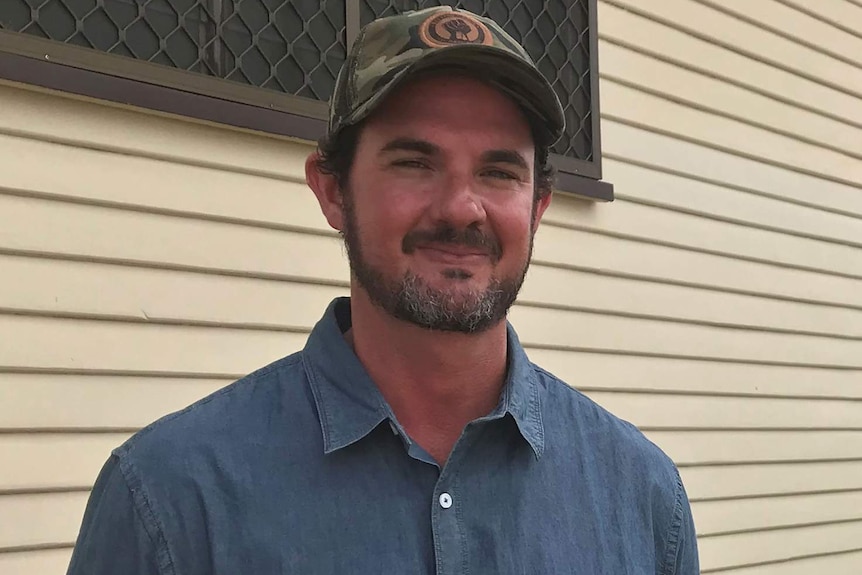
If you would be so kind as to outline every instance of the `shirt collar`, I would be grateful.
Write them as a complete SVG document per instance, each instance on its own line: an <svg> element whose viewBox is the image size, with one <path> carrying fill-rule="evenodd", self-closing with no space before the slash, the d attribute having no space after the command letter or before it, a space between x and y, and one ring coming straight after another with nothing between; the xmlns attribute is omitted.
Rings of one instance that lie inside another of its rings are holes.
<svg viewBox="0 0 862 575"><path fill-rule="evenodd" d="M399 427L392 411L342 334L350 325L350 299L344 297L333 300L309 336L303 354L303 360L319 415L325 453L330 453L362 439L382 422L388 420ZM512 326L507 323L509 368L506 383L497 409L484 419L497 419L509 414L514 419L521 434L531 447L538 459L544 451L544 435L539 384L535 372L522 347Z"/></svg>
<svg viewBox="0 0 862 575"><path fill-rule="evenodd" d="M542 405L541 387L534 367L527 356L512 325L507 322L507 345L509 364L507 379L501 398L499 409L494 413L510 414L515 421L522 436L531 446L537 459L542 455L545 445Z"/></svg>

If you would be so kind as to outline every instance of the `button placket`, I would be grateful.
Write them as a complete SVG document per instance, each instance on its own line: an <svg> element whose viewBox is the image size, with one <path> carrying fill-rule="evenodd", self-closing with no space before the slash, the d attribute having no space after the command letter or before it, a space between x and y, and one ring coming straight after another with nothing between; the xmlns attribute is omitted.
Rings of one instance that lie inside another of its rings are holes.
<svg viewBox="0 0 862 575"><path fill-rule="evenodd" d="M453 487L450 476L439 482L436 496L432 501L432 526L435 548L436 575L457 575L461 572L463 545L459 523L459 514L453 495L456 491Z"/></svg>
<svg viewBox="0 0 862 575"><path fill-rule="evenodd" d="M439 477L432 501L432 530L434 541L436 565L436 575L459 575L463 573L466 548L463 521L464 490L459 488L462 466L468 465L470 460L466 456L474 440L475 432L471 423L456 443Z"/></svg>

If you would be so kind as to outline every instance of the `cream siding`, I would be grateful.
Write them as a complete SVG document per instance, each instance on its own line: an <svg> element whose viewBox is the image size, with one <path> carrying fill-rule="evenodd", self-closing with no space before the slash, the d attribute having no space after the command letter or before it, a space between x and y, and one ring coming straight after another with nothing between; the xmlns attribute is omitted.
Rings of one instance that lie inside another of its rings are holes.
<svg viewBox="0 0 862 575"><path fill-rule="evenodd" d="M860 313L862 231L862 66L856 46L861 38L829 24L829 4L862 18L862 8L846 2L819 3L812 14L796 10L791 2L741 2L614 0L599 4L605 178L615 184L618 202L595 213L615 222L591 231L638 242L630 257L640 262L621 271L657 284L679 286L663 321L694 323L708 330L701 341L693 330L664 358L652 357L627 343L642 365L627 372L649 383L633 383L608 395L596 385L595 398L638 424L678 462L692 498L704 573L854 573L862 569L862 403L862 317ZM630 283L630 299L653 295ZM556 357L576 378L577 362ZM696 347L700 362L671 356L692 356L687 347ZM813 356L822 345L836 355ZM655 339L667 339L671 330L656 331ZM622 373L612 377L624 386Z"/></svg>
<svg viewBox="0 0 862 575"><path fill-rule="evenodd" d="M557 195L537 239L534 264L512 318L533 358L643 430L676 460L686 481L697 524L703 571L740 574L858 573L862 566L862 54L853 22L862 22L862 7L846 0L733 2L612 0L599 5L604 173L617 192L614 204L594 204ZM348 278L343 250L304 185L303 164L309 145L2 84L0 95L0 434L0 573L63 573L92 481L109 451L141 426L300 346L328 300L345 292Z"/></svg>

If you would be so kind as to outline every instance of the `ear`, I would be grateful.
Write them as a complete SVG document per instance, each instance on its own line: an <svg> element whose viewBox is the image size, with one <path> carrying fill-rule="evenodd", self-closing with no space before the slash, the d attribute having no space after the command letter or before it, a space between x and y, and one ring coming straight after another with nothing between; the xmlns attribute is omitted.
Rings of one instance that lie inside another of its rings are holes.
<svg viewBox="0 0 862 575"><path fill-rule="evenodd" d="M537 201L534 214L534 219L532 223L532 232L535 234L544 213L551 203L553 192L551 191Z"/></svg>
<svg viewBox="0 0 862 575"><path fill-rule="evenodd" d="M343 200L341 191L334 175L323 173L318 166L319 154L316 150L306 158L305 171L307 184L314 193L319 203L322 213L331 227L339 231L343 231L344 223Z"/></svg>

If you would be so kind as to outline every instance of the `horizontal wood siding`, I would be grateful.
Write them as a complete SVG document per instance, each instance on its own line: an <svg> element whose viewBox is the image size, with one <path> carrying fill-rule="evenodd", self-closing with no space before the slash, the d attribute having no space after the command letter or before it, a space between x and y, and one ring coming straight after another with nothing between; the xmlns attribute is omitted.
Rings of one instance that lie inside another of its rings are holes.
<svg viewBox="0 0 862 575"><path fill-rule="evenodd" d="M614 184L617 200L610 204L589 203L557 194L537 237L534 262L512 318L532 358L619 415L635 423L677 462L692 498L704 573L785 575L860 572L862 565L862 68L861 7L846 0L819 1L607 0L599 3L604 179ZM0 518L0 569L6 575L63 572L91 485L110 450L142 426L300 347L330 299L348 292L347 262L339 238L328 228L303 180L308 144L35 91L22 86L0 85L0 278L0 417Z"/></svg>
<svg viewBox="0 0 862 575"><path fill-rule="evenodd" d="M609 263L595 274L619 276L621 300L627 284L629 302L647 298L655 308L643 315L656 321L698 323L706 332L688 331L676 341L664 329L651 333L674 349L662 354L633 347L628 337L650 338L634 322L613 337L634 354L606 351L622 365L608 369L613 389L604 388L589 369L589 394L639 425L677 461L692 500L704 573L764 574L855 573L862 570L862 378L859 303L862 277L854 269L862 256L862 106L862 38L847 18L862 18L858 5L841 0L813 4L793 1L609 0L599 3L605 178L614 183L618 205L595 207L593 217L616 221L588 231L602 235ZM569 357L557 347L544 358L576 381L580 357ZM837 354L825 363L810 355L822 345ZM613 246L612 239L641 244L630 251ZM617 271L613 263L632 259L641 262ZM588 244L572 241L571 256ZM847 348L832 345L846 335Z"/></svg>
<svg viewBox="0 0 862 575"><path fill-rule="evenodd" d="M0 467L0 573L59 573L65 571L89 491L108 453L138 428L215 390L263 364L299 349L328 301L347 292L346 262L337 236L328 230L304 184L303 166L309 145L34 91L20 85L0 85L0 276L14 281L0 281L0 458L7 464Z"/></svg>

